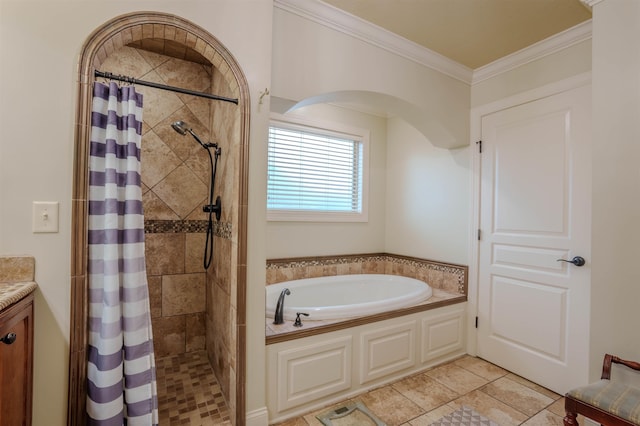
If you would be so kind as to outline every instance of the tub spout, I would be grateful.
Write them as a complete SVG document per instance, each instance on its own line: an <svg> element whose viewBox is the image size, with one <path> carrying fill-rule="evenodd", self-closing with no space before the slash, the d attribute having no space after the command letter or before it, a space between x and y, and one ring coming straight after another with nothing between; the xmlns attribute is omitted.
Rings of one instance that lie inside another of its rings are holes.
<svg viewBox="0 0 640 426"><path fill-rule="evenodd" d="M278 299L275 312L273 324L284 324L284 300L286 295L290 295L290 291L287 287L281 291Z"/></svg>

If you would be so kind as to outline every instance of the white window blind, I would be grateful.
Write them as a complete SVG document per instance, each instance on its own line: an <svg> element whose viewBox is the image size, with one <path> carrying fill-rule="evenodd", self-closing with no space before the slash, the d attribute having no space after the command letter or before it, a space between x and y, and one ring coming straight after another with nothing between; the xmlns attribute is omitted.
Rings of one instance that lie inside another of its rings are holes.
<svg viewBox="0 0 640 426"><path fill-rule="evenodd" d="M363 141L353 136L286 123L272 123L269 129L268 156L267 211L284 211L295 214L314 213L326 213L361 214L363 209Z"/></svg>

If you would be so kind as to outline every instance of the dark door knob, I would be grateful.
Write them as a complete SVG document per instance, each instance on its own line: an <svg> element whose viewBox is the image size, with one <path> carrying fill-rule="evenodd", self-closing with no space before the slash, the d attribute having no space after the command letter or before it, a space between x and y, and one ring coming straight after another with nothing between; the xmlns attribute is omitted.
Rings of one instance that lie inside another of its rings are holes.
<svg viewBox="0 0 640 426"><path fill-rule="evenodd" d="M1 338L0 337L0 342L4 343L8 345L14 343L17 338L17 335L14 333L8 333L8 334Z"/></svg>
<svg viewBox="0 0 640 426"><path fill-rule="evenodd" d="M576 266L580 267L586 264L586 262L584 258L580 256L575 256L573 259L569 260L561 259L557 259L557 261L560 261L574 264Z"/></svg>

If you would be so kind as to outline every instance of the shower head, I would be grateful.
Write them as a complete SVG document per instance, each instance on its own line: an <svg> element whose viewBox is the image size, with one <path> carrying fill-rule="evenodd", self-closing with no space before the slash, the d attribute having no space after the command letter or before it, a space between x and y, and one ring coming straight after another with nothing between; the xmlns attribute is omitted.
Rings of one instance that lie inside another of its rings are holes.
<svg viewBox="0 0 640 426"><path fill-rule="evenodd" d="M182 135L184 135L191 130L184 121L177 121L171 124L171 125L173 129L177 132Z"/></svg>
<svg viewBox="0 0 640 426"><path fill-rule="evenodd" d="M188 125L188 124L183 121L176 121L171 124L173 129L177 132L182 135L187 135L185 134L190 133L194 138L203 148L207 149L210 147L215 146L215 144L204 144Z"/></svg>

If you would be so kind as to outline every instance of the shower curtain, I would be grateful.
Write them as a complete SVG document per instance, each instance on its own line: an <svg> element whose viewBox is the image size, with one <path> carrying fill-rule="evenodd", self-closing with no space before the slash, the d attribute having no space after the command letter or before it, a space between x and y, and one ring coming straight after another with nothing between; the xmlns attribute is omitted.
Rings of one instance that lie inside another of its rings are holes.
<svg viewBox="0 0 640 426"><path fill-rule="evenodd" d="M140 169L140 153L142 118L142 95L137 93L134 86L119 87L114 81L108 85L94 82L89 169L89 336L87 378L87 403L88 425L158 425L158 411L152 334L147 280L144 253L144 229Z"/></svg>

